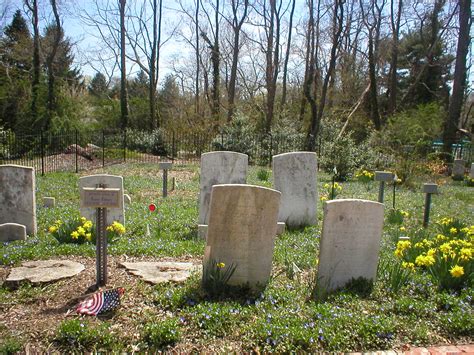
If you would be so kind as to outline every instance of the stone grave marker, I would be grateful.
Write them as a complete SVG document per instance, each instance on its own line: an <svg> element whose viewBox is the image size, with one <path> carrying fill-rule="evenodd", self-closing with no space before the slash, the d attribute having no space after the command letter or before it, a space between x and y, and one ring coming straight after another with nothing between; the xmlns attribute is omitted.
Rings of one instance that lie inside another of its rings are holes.
<svg viewBox="0 0 474 355"><path fill-rule="evenodd" d="M465 167L466 161L462 159L454 159L452 173L452 178L455 180L462 180L464 179Z"/></svg>
<svg viewBox="0 0 474 355"><path fill-rule="evenodd" d="M474 163L471 163L470 171L469 175L471 179L474 179Z"/></svg>
<svg viewBox="0 0 474 355"><path fill-rule="evenodd" d="M253 289L266 285L271 273L272 260L277 224L277 219L280 200L280 192L267 188L250 185L236 184L213 185L212 191L207 239L203 263L204 275L209 271L209 267L213 267L213 263L223 263L228 267L235 266L236 268L229 281L228 285L247 285Z"/></svg>
<svg viewBox="0 0 474 355"><path fill-rule="evenodd" d="M209 219L209 210L211 191L213 185L222 184L245 184L247 179L248 159L248 155L236 152L222 151L218 151L201 154L200 179L199 212L198 224L207 226Z"/></svg>
<svg viewBox="0 0 474 355"><path fill-rule="evenodd" d="M26 231L26 227L23 225L15 223L3 223L5 224L0 224L0 242L6 242L18 240L25 240L27 235Z"/></svg>
<svg viewBox="0 0 474 355"><path fill-rule="evenodd" d="M77 262L66 260L39 260L37 261L33 261L23 262L21 267L13 268L6 280L6 283L15 284L24 281L28 281L32 283L45 283L59 280L64 278L68 278L76 275L84 270L85 268L83 264Z"/></svg>
<svg viewBox="0 0 474 355"><path fill-rule="evenodd" d="M123 177L119 176L104 174L99 174L97 175L92 175L79 178L79 188L81 195L81 201L83 200L84 188L95 188L101 186L108 188L118 188L120 192L119 195L119 202L118 207L110 208L108 209L107 214L106 224L110 225L115 221L117 221L123 225L125 225L124 198ZM97 208L87 207L81 206L80 210L81 216L83 216L89 220L95 221L97 218Z"/></svg>
<svg viewBox="0 0 474 355"><path fill-rule="evenodd" d="M7 223L17 223L25 226L27 235L35 235L37 231L36 214L35 181L34 168L27 167L16 165L0 165L0 224Z"/></svg>
<svg viewBox="0 0 474 355"><path fill-rule="evenodd" d="M316 291L316 298L324 297L327 293L345 286L352 278L356 279L360 277L375 281L378 263L384 215L384 205L377 202L354 199L331 200L324 204L324 216L320 246Z"/></svg>
<svg viewBox="0 0 474 355"><path fill-rule="evenodd" d="M191 276L192 272L197 271L199 268L195 264L187 262L161 261L159 262L122 262L120 265L127 269L128 272L141 278L145 281L153 284L157 284L167 282L183 282Z"/></svg>
<svg viewBox="0 0 474 355"><path fill-rule="evenodd" d="M273 156L272 163L274 186L275 189L281 192L281 200L278 221L283 222L290 227L296 227L308 225L315 225L317 222L317 203L318 199L317 192L317 157L316 153L310 152L293 152Z"/></svg>
<svg viewBox="0 0 474 355"><path fill-rule="evenodd" d="M131 204L132 201L130 195L128 194L124 194L124 202L127 204Z"/></svg>
<svg viewBox="0 0 474 355"><path fill-rule="evenodd" d="M56 201L54 197L43 197L43 206L46 208L54 208L55 206L55 201Z"/></svg>

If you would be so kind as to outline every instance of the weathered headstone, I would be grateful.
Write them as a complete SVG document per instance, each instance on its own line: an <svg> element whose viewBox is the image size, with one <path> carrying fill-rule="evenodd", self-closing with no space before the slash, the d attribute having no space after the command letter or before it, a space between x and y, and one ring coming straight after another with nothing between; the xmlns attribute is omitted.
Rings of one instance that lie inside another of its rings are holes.
<svg viewBox="0 0 474 355"><path fill-rule="evenodd" d="M286 224L283 222L277 222L277 227L276 234L277 236L282 234L284 233L286 228Z"/></svg>
<svg viewBox="0 0 474 355"><path fill-rule="evenodd" d="M469 176L470 176L471 179L474 179L474 163L471 163L470 172Z"/></svg>
<svg viewBox="0 0 474 355"><path fill-rule="evenodd" d="M37 233L36 212L35 187L35 181L34 168L27 167L16 165L0 165L0 224L7 223L17 223L25 226L27 235L33 235Z"/></svg>
<svg viewBox="0 0 474 355"><path fill-rule="evenodd" d="M23 225L15 223L3 223L5 224L0 224L0 242L6 242L18 240L25 240L26 238L26 227Z"/></svg>
<svg viewBox="0 0 474 355"><path fill-rule="evenodd" d="M226 267L237 266L228 283L230 285L247 285L254 289L265 285L270 277L280 198L280 192L270 189L251 185L235 184L214 185L212 192L207 239L203 264L204 271L203 276L209 271L209 267L213 267L213 263L224 263Z"/></svg>
<svg viewBox="0 0 474 355"><path fill-rule="evenodd" d="M332 200L324 204L324 217L320 247L316 291L317 297L322 297L327 293L343 287L352 279L362 278L375 281L378 263L384 215L384 208L383 204L371 201L352 199Z"/></svg>
<svg viewBox="0 0 474 355"><path fill-rule="evenodd" d="M453 163L452 176L453 179L456 180L462 180L464 179L465 167L466 162L464 160L460 159L455 159Z"/></svg>
<svg viewBox="0 0 474 355"><path fill-rule="evenodd" d="M6 280L7 283L17 283L23 281L29 281L33 283L43 283L55 281L65 278L71 277L76 275L85 269L84 265L77 262L66 260L40 260L34 261L24 262L21 267L13 268Z"/></svg>
<svg viewBox="0 0 474 355"><path fill-rule="evenodd" d="M79 188L81 195L81 201L83 201L84 188L95 188L99 186L109 188L117 188L120 190L119 207L115 208L108 208L107 215L106 224L110 225L116 220L125 226L125 219L123 190L123 178L119 176L103 174L98 174L79 178ZM97 209L89 207L81 207L80 210L81 216L83 216L89 220L95 221L97 218Z"/></svg>
<svg viewBox="0 0 474 355"><path fill-rule="evenodd" d="M316 153L310 152L293 152L273 156L272 163L274 184L274 188L281 192L281 200L278 221L285 222L288 227L296 227L308 225L315 225L317 222L317 203L318 199L317 192L317 157Z"/></svg>
<svg viewBox="0 0 474 355"><path fill-rule="evenodd" d="M124 194L124 202L127 204L131 204L131 199L130 195L126 194Z"/></svg>
<svg viewBox="0 0 474 355"><path fill-rule="evenodd" d="M199 239L206 240L207 231L208 229L208 225L198 224L198 235Z"/></svg>
<svg viewBox="0 0 474 355"><path fill-rule="evenodd" d="M43 197L43 206L47 208L54 208L55 206L55 198L53 197Z"/></svg>
<svg viewBox="0 0 474 355"><path fill-rule="evenodd" d="M200 179L199 212L198 224L207 225L209 220L209 206L212 186L219 184L246 184L248 164L248 155L236 152L222 151L217 151L201 154Z"/></svg>

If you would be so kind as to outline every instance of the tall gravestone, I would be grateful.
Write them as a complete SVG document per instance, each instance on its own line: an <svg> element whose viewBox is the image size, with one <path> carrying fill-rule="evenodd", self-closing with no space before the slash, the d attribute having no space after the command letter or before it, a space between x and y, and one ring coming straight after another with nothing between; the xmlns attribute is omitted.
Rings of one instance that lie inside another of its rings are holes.
<svg viewBox="0 0 474 355"><path fill-rule="evenodd" d="M370 201L354 199L342 199L330 201L324 204L324 218L320 246L316 290L316 295L321 296L344 286L352 279L356 279L360 277L370 280L375 281L379 256L384 214L384 207L381 203Z"/></svg>
<svg viewBox="0 0 474 355"><path fill-rule="evenodd" d="M100 187L107 188L116 188L120 189L119 206L107 209L106 225L110 225L116 220L125 226L124 198L123 177L119 176L104 174L99 174L97 175L92 175L79 178L79 189L81 196L81 201L84 201L84 188L96 188ZM92 221L97 221L97 209L89 207L80 207L80 215Z"/></svg>
<svg viewBox="0 0 474 355"><path fill-rule="evenodd" d="M317 222L317 202L318 198L317 193L317 157L316 153L310 152L293 152L273 156L272 163L274 184L274 188L281 192L281 200L278 221L285 222L288 227L296 227L308 225L315 225Z"/></svg>
<svg viewBox="0 0 474 355"><path fill-rule="evenodd" d="M212 190L212 195L210 203L210 212L206 246L203 264L205 274L207 268L212 267L211 263L223 263L228 267L235 265L236 269L229 281L228 285L247 285L254 289L267 283L270 277L280 198L280 192L271 189L250 185L229 184L225 185L215 185Z"/></svg>
<svg viewBox="0 0 474 355"><path fill-rule="evenodd" d="M27 235L33 235L37 233L36 212L35 187L35 177L34 168L15 165L0 165L0 224L9 223L16 223L25 226Z"/></svg>
<svg viewBox="0 0 474 355"><path fill-rule="evenodd" d="M198 224L207 226L209 218L209 206L212 186L219 184L246 184L248 164L248 155L236 152L222 151L218 151L201 154L200 179L199 214Z"/></svg>

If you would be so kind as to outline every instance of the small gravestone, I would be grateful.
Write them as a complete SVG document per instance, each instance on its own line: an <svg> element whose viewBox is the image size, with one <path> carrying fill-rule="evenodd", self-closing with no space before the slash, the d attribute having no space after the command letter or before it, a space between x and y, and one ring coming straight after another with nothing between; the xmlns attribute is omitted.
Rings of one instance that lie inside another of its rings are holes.
<svg viewBox="0 0 474 355"><path fill-rule="evenodd" d="M198 224L207 225L209 220L209 206L212 186L218 184L245 184L247 179L248 159L247 155L242 153L223 151L212 152L201 154L200 179L199 212Z"/></svg>
<svg viewBox="0 0 474 355"><path fill-rule="evenodd" d="M127 204L131 204L131 199L130 195L126 194L124 194L124 203Z"/></svg>
<svg viewBox="0 0 474 355"><path fill-rule="evenodd" d="M53 197L44 197L43 200L43 206L46 208L54 208L55 206L55 198Z"/></svg>
<svg viewBox="0 0 474 355"><path fill-rule="evenodd" d="M253 289L266 285L270 277L280 198L280 192L271 189L250 185L229 184L225 185L214 185L212 191L207 239L203 264L204 271L203 275L209 274L209 268L215 267L214 263L224 263L226 267L236 267L228 283L230 285L247 285Z"/></svg>
<svg viewBox="0 0 474 355"><path fill-rule="evenodd" d="M55 281L62 279L71 277L76 275L85 269L84 265L77 262L66 260L41 260L37 261L23 262L21 267L13 268L6 280L7 283L16 283L24 281L28 281L32 283L43 283Z"/></svg>
<svg viewBox="0 0 474 355"><path fill-rule="evenodd" d="M278 221L283 222L290 227L297 227L309 225L315 225L317 222L317 157L316 153L310 152L292 152L273 156L272 163L274 186L275 189L281 192L281 200Z"/></svg>
<svg viewBox="0 0 474 355"><path fill-rule="evenodd" d="M5 224L0 224L0 242L6 242L18 240L25 240L26 238L26 227L23 225L15 223L3 223Z"/></svg>
<svg viewBox="0 0 474 355"><path fill-rule="evenodd" d="M34 235L37 231L36 215L35 182L34 168L27 167L16 165L0 165L0 224L7 223L17 223L25 226L27 235Z"/></svg>
<svg viewBox="0 0 474 355"><path fill-rule="evenodd" d="M384 214L384 205L377 202L353 199L330 200L324 204L324 217L320 247L316 291L316 297L323 297L328 293L344 286L352 279L357 279L361 277L367 280L375 281L379 256Z"/></svg>
<svg viewBox="0 0 474 355"><path fill-rule="evenodd" d="M286 224L283 222L278 222L277 225L276 235L278 236L284 233L286 228Z"/></svg>
<svg viewBox="0 0 474 355"><path fill-rule="evenodd" d="M452 176L453 180L462 180L464 179L465 167L466 162L464 160L460 159L455 159L453 163Z"/></svg>
<svg viewBox="0 0 474 355"><path fill-rule="evenodd" d="M106 224L110 225L115 221L117 221L123 225L125 224L124 198L123 179L121 176L117 176L104 174L98 174L79 178L79 189L81 194L85 191L84 188L95 188L100 186L106 188L119 188L119 201L118 207L108 209L107 214ZM97 208L85 207L81 207L80 210L81 215L89 220L95 221L97 218ZM83 196L81 195L81 200L83 200Z"/></svg>
<svg viewBox="0 0 474 355"><path fill-rule="evenodd" d="M167 282L183 282L190 277L192 272L198 269L195 264L186 262L122 262L120 265L126 268L131 274L141 277L144 281L156 284Z"/></svg>
<svg viewBox="0 0 474 355"><path fill-rule="evenodd" d="M206 240L207 231L208 229L208 225L198 224L198 237L203 240Z"/></svg>
<svg viewBox="0 0 474 355"><path fill-rule="evenodd" d="M469 175L471 179L474 179L474 163L471 163L470 171Z"/></svg>

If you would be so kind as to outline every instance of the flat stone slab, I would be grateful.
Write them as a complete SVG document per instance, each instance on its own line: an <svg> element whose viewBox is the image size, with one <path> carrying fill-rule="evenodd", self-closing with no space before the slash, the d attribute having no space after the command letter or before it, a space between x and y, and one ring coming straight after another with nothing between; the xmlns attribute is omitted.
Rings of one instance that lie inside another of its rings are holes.
<svg viewBox="0 0 474 355"><path fill-rule="evenodd" d="M184 262L124 262L119 264L132 274L141 277L144 281L156 284L173 281L174 282L183 282L188 278L189 278L192 272L197 270L198 266L192 263Z"/></svg>
<svg viewBox="0 0 474 355"><path fill-rule="evenodd" d="M80 263L66 260L41 260L37 261L23 262L21 267L13 268L5 282L14 282L29 281L33 283L43 283L57 281L61 279L68 278L77 275L85 269L84 265Z"/></svg>

